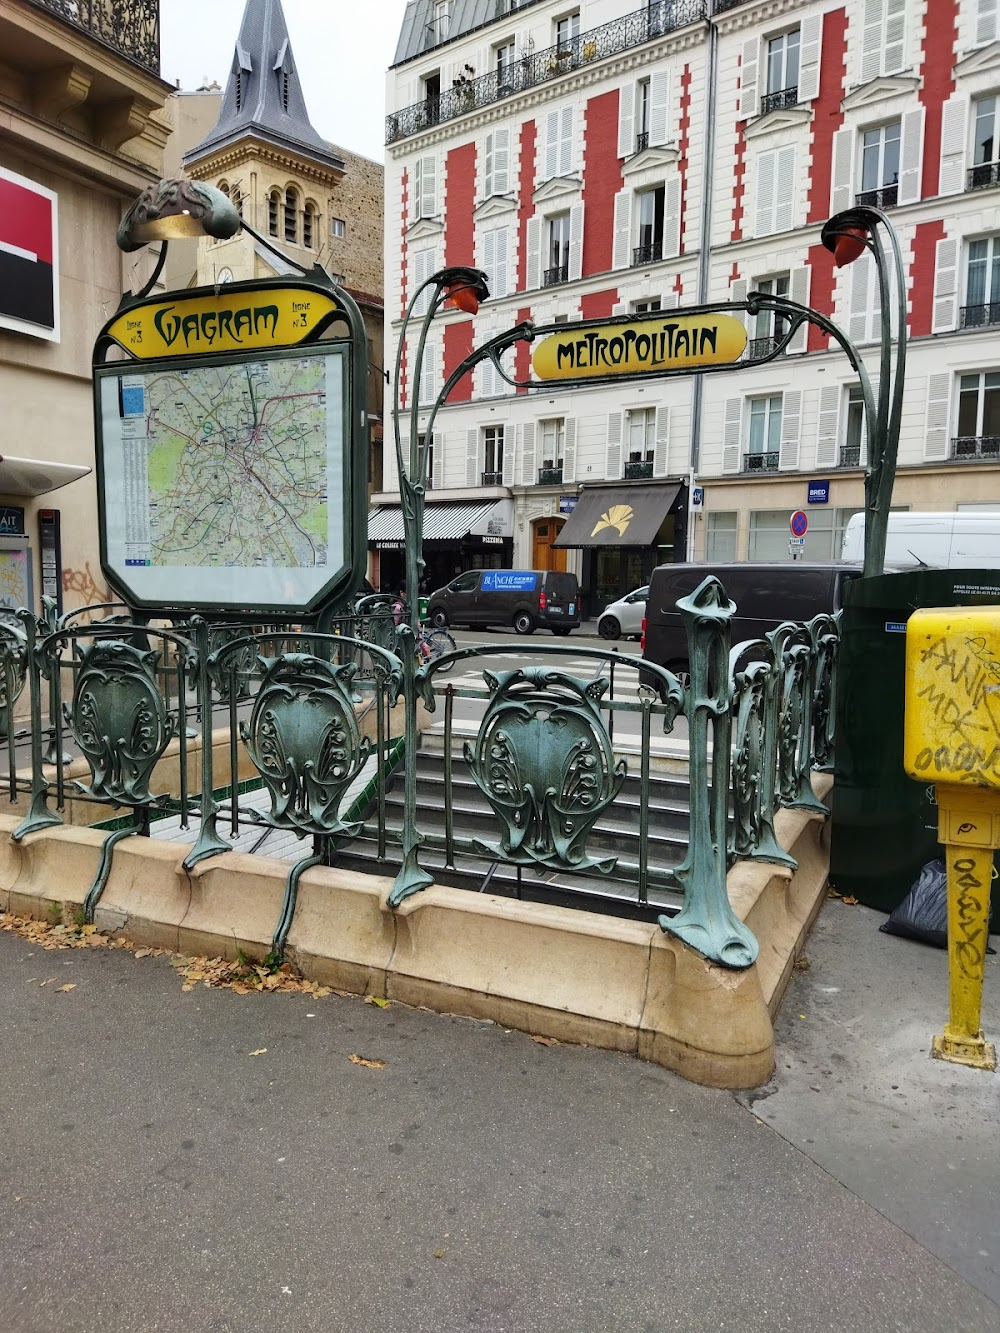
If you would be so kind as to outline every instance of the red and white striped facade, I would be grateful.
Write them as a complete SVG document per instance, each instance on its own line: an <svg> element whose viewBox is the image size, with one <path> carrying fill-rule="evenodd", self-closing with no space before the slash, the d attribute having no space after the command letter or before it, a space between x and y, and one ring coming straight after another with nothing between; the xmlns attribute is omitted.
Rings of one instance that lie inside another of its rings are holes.
<svg viewBox="0 0 1000 1333"><path fill-rule="evenodd" d="M819 238L824 220L853 203L862 186L863 142L898 137L898 179L888 211L898 232L906 268L910 339L895 502L916 509L948 509L968 502L1000 503L1000 466L987 375L1000 371L1000 165L1000 147L975 150L993 97L1000 145L1000 24L996 0L749 0L603 57L588 34L634 10L636 0L540 0L496 17L505 4L479 2L488 20L403 61L388 72L387 109L391 115L419 103L436 75L444 91L496 69L498 47L513 43L516 55L555 47L558 21L580 12L572 58L540 83L427 125L390 142L386 165L386 305L393 355L401 316L414 285L442 265L474 264L491 272L495 294L474 319L455 311L437 319L420 400L426 400L473 345L514 322L610 316L657 297L663 309L738 298L766 280L781 277L790 295L830 315L861 345L873 376L877 371L878 309L869 260L836 271ZM704 377L700 409L693 377L611 387L516 393L484 369L465 382L439 416L434 447L434 498L481 497L484 429L504 425L502 484L494 493L515 497L514 565L532 563L532 523L559 512L559 500L586 482L621 480L632 416L645 408L654 477L697 475L706 506L694 525L696 554L761 558L785 553L774 516L805 505L808 481L829 480L829 505L811 509L816 537L806 557L830 556L847 513L863 505L863 470L851 465L849 390L855 379L843 354L813 328L785 357L765 365ZM768 44L798 31L799 77L790 97L769 98ZM662 186L661 259L652 263L640 243L640 195ZM569 225L566 279L545 286L553 218ZM750 472L751 418L768 401L771 458ZM562 486L538 486L542 436L562 446ZM970 244L987 240L987 286L970 299ZM475 0L452 0L451 35L474 10ZM980 414L969 432L973 375L980 375ZM386 449L386 490L396 486L395 460ZM511 361L526 376L530 350L523 345ZM996 236L997 286L990 286ZM959 389L967 394L959 431Z"/></svg>

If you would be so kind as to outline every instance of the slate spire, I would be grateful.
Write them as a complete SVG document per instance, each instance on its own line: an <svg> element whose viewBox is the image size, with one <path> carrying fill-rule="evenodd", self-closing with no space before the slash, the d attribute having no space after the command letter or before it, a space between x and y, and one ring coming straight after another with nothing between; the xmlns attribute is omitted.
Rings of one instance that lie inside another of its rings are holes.
<svg viewBox="0 0 1000 1333"><path fill-rule="evenodd" d="M302 92L280 0L247 0L218 121L207 137L184 156L187 165L219 149L250 135L341 170L345 164L312 126Z"/></svg>

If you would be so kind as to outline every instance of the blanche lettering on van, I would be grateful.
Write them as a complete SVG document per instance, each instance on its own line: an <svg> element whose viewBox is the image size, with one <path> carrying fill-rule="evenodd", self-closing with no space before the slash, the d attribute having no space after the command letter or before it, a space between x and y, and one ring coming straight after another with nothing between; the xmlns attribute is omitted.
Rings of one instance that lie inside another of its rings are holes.
<svg viewBox="0 0 1000 1333"><path fill-rule="evenodd" d="M524 572L504 570L484 571L482 583L482 591L510 592L533 591L537 584L537 574L530 572Z"/></svg>

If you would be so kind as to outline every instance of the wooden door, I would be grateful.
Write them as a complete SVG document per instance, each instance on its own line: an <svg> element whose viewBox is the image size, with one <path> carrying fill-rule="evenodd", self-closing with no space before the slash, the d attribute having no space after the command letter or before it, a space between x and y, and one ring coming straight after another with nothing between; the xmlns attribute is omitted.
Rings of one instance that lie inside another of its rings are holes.
<svg viewBox="0 0 1000 1333"><path fill-rule="evenodd" d="M562 548L554 548L553 543L564 525L565 519L553 517L534 521L533 527L533 545L532 568L538 570L550 570L554 572L566 572L566 550Z"/></svg>

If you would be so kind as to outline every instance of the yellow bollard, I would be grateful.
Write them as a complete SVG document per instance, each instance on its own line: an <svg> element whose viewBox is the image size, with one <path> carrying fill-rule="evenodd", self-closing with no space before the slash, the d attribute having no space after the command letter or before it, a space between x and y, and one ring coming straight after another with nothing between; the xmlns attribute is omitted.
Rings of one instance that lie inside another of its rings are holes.
<svg viewBox="0 0 1000 1333"><path fill-rule="evenodd" d="M1000 847L1000 611L987 608L950 608L917 610L907 623L904 770L920 782L934 781L939 813L938 836L944 846L947 870L950 1015L943 1033L933 1039L932 1054L938 1058L989 1070L996 1069L996 1052L981 1030L981 1002L987 943L994 848Z"/></svg>

